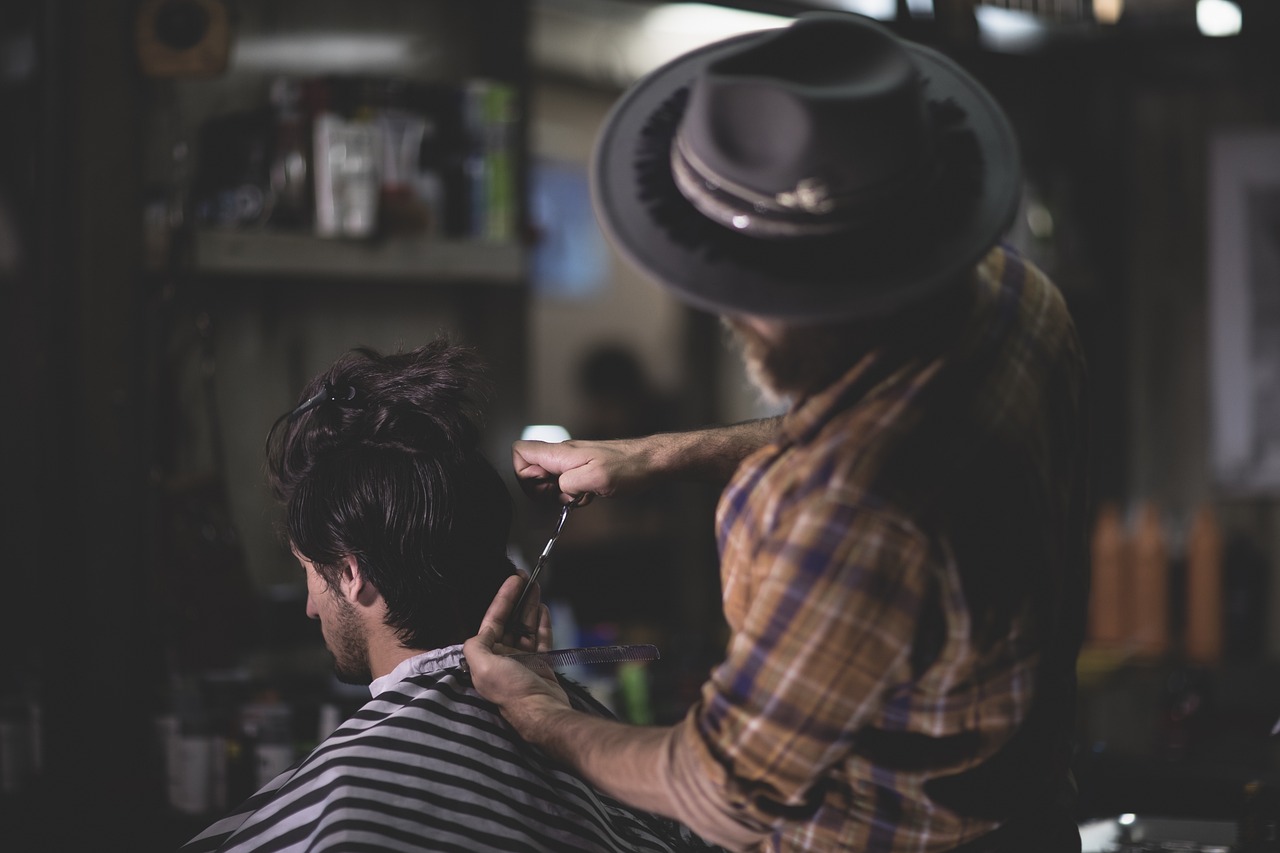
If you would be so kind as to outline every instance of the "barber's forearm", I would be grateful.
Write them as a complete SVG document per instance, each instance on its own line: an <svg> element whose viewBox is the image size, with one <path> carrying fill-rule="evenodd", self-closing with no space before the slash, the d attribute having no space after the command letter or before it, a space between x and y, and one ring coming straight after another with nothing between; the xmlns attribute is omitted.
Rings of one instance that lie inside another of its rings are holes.
<svg viewBox="0 0 1280 853"><path fill-rule="evenodd" d="M631 806L678 820L706 840L732 850L752 850L770 832L768 827L747 822L743 815L728 806L716 782L706 777L688 752L680 749L677 729L627 725L558 706L544 705L541 710L504 712L521 735L608 795Z"/></svg>
<svg viewBox="0 0 1280 853"><path fill-rule="evenodd" d="M652 443L649 450L651 466L654 470L689 479L702 479L722 484L727 482L743 459L773 439L780 423L780 418L769 418L686 432L657 434L644 440Z"/></svg>
<svg viewBox="0 0 1280 853"><path fill-rule="evenodd" d="M553 758L570 767L594 786L608 794L635 807L674 818L675 808L668 785L660 774L662 752L669 729L628 725L562 707L546 705L521 710L504 708L504 713L523 738L539 747Z"/></svg>

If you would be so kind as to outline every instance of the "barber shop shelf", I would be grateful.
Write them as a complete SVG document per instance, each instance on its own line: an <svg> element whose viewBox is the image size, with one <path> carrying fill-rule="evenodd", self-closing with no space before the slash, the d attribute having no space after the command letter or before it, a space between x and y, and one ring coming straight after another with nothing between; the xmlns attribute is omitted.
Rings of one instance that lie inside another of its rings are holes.
<svg viewBox="0 0 1280 853"><path fill-rule="evenodd" d="M191 272L214 275L277 275L376 280L438 282L472 282L520 284L524 277L527 251L516 243L412 237L393 237L364 241L325 239L310 234L265 231L202 229L194 231L190 254Z"/></svg>

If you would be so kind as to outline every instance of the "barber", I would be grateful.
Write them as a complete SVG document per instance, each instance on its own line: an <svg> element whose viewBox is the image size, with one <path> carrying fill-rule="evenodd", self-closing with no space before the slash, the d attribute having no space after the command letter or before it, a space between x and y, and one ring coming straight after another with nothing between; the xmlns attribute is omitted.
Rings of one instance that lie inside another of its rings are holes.
<svg viewBox="0 0 1280 853"><path fill-rule="evenodd" d="M515 469L531 491L608 496L682 476L728 476L716 518L728 646L684 720L672 727L636 727L575 712L555 683L504 657L503 627L523 582L507 581L465 651L475 684L521 735L623 802L676 818L710 840L741 850L972 851L1078 851L1070 772L1076 664L1085 611L1084 366L1064 299L1042 272L997 243L1020 203L1019 157L1010 124L992 97L955 63L858 15L804 14L787 28L732 38L689 53L647 76L624 95L605 124L592 167L596 212L615 245L638 269L698 307L720 313L739 340L750 376L790 404L785 418L717 429L612 442L516 443Z"/></svg>

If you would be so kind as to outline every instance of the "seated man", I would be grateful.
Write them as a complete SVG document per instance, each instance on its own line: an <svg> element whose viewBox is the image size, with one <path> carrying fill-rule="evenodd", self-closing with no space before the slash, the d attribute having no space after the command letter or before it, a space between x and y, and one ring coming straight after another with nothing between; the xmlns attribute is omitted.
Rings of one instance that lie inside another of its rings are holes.
<svg viewBox="0 0 1280 853"><path fill-rule="evenodd" d="M351 350L307 387L297 408L280 419L268 439L268 470L273 491L286 507L285 531L307 577L307 615L318 620L340 679L369 683L374 698L307 756L185 846L188 851L310 850L587 850L610 851L708 849L705 843L673 822L620 805L521 741L490 703L478 696L461 664L460 642L475 632L491 599L513 569L506 552L512 508L504 483L480 452L473 405L479 367L469 351L438 341L409 353L383 355L368 349ZM547 610L532 597L526 620L537 641L521 641L526 651L550 646ZM583 689L565 684L578 707L607 714Z"/></svg>

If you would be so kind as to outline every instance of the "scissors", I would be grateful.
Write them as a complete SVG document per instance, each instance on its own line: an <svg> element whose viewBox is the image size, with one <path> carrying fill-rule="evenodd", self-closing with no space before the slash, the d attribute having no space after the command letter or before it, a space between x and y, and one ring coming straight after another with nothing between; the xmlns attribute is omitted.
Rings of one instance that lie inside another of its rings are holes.
<svg viewBox="0 0 1280 853"><path fill-rule="evenodd" d="M513 610L506 628L507 633L513 633L523 636L531 636L536 632L526 627L521 618L526 600L530 591L542 570L549 560L549 556L564 526L569 514L583 499L583 495L579 495L563 506L558 523L527 579Z"/></svg>

